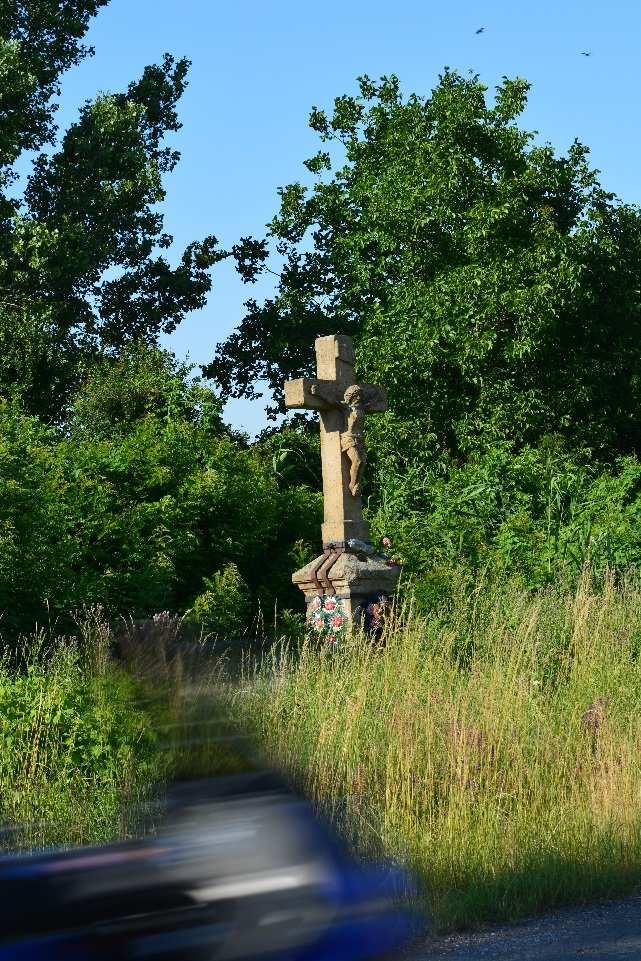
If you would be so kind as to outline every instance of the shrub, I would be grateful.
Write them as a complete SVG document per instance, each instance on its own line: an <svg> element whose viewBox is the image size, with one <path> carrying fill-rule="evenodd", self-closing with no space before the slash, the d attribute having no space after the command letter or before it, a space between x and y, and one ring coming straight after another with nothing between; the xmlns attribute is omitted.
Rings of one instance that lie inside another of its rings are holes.
<svg viewBox="0 0 641 961"><path fill-rule="evenodd" d="M274 472L272 459L227 433L220 424L218 400L208 389L187 381L187 373L160 351L137 352L115 363L102 365L91 374L77 399L65 432L50 429L6 403L0 405L0 615L6 639L56 619L68 630L70 612L84 605L101 605L109 616L149 617L161 609L181 613L192 607L205 578L234 564L248 590L253 606L241 605L248 623L259 607L293 606L291 553L318 536L320 497L305 487L283 485Z"/></svg>
<svg viewBox="0 0 641 961"><path fill-rule="evenodd" d="M8 836L9 846L101 841L127 834L135 805L147 797L154 783L164 776L165 763L161 752L157 721L141 704L140 691L136 682L112 663L87 654L79 640L67 637L51 639L42 634L22 643L23 668L17 671L5 657L0 666L0 820L14 829Z"/></svg>
<svg viewBox="0 0 641 961"><path fill-rule="evenodd" d="M193 605L186 615L186 621L198 626L205 634L233 636L239 634L247 625L251 610L251 602L247 586L234 563L229 563L220 571L215 573L212 578L203 578L206 590L197 596Z"/></svg>
<svg viewBox="0 0 641 961"><path fill-rule="evenodd" d="M490 578L516 578L531 590L557 581L574 583L587 566L597 578L614 569L620 573L636 568L641 560L641 464L636 457L619 458L610 468L597 462L586 451L568 451L557 438L548 438L536 448L525 448L517 455L508 447L499 447L464 464L435 465L400 476L381 468L382 503L372 517L374 533L391 536L396 554L405 562L406 581L413 581L415 597L429 599L438 583L445 589L461 579L474 580L483 570Z"/></svg>

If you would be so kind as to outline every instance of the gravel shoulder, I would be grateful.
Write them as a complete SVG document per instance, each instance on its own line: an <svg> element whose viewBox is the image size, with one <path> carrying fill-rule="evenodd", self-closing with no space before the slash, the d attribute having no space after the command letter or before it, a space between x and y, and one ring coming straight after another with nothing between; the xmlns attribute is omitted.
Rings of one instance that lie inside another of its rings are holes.
<svg viewBox="0 0 641 961"><path fill-rule="evenodd" d="M516 925L495 927L478 933L428 939L414 946L413 950L402 956L402 961L504 961L511 959L522 961L567 961L573 959L598 959L602 961L619 961L623 959L641 959L641 895L621 900L583 907L566 909Z"/></svg>

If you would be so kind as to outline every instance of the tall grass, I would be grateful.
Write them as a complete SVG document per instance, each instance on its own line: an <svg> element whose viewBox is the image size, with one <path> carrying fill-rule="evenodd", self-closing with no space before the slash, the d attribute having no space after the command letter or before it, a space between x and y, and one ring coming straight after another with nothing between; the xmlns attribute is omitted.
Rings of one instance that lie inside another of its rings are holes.
<svg viewBox="0 0 641 961"><path fill-rule="evenodd" d="M176 621L162 616L115 638L99 615L86 617L76 638L31 637L17 658L0 660L0 825L9 828L0 838L2 848L97 841L126 836L141 828L135 809L165 777L214 774L246 763L245 749L237 750L238 724L257 733L267 757L291 773L361 851L404 861L416 870L439 928L450 929L523 916L560 904L627 892L641 882L641 589L633 582L616 585L611 578L597 591L585 579L573 594L555 588L532 595L513 587L459 588L423 619L409 610L396 613L382 646L355 636L336 648L309 643L272 648L240 682L224 679L220 660L195 647L191 664Z"/></svg>
<svg viewBox="0 0 641 961"><path fill-rule="evenodd" d="M163 788L168 780L228 773L247 767L242 740L220 708L220 693L230 681L225 659L193 637L184 638L181 618L164 613L142 621L125 621L110 626L99 607L82 612L74 636L58 636L52 628L21 639L18 649L8 649L0 659L0 849L35 849L50 845L95 843L128 838L153 829L162 813Z"/></svg>
<svg viewBox="0 0 641 961"><path fill-rule="evenodd" d="M390 626L383 648L356 637L334 650L307 643L299 651L283 648L261 665L236 696L237 709L259 730L271 758L301 780L318 803L331 812L362 850L401 859L417 870L438 927L452 929L498 919L514 919L558 904L627 892L641 881L641 596L637 586L608 582L597 592L584 580L574 594L551 590L533 596L514 588L479 587L450 598L424 620L405 610Z"/></svg>
<svg viewBox="0 0 641 961"><path fill-rule="evenodd" d="M127 836L140 829L140 805L164 773L155 706L142 703L140 684L109 657L111 638L108 627L95 612L85 618L76 637L60 636L44 631L22 640L18 649L0 658L0 849L37 848L53 844L96 843Z"/></svg>

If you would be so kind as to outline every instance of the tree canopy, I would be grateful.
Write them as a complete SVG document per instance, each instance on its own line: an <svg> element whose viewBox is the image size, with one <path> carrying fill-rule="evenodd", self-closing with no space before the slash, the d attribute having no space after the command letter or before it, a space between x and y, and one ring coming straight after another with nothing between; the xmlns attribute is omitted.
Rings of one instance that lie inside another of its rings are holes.
<svg viewBox="0 0 641 961"><path fill-rule="evenodd" d="M90 19L109 0L38 0L28 3L0 2L0 220L0 396L19 395L27 410L56 421L86 362L102 354L116 354L131 341L155 342L160 332L170 333L189 311L203 306L211 284L209 269L219 257L215 236L191 243L173 267L164 253L173 241L163 229L163 216L158 207L165 195L164 180L178 161L180 153L165 144L165 135L180 129L176 106L186 86L188 61L166 55L160 64L149 65L125 91L101 95L81 108L78 118L60 138L54 122L60 74L92 51L82 44ZM31 170L19 193L15 164L26 151L36 151Z"/></svg>
<svg viewBox="0 0 641 961"><path fill-rule="evenodd" d="M204 370L234 396L254 396L254 380L265 377L280 406L284 378L312 372L314 337L337 331L355 335L360 376L388 386L391 413L370 428L378 451L399 463L437 457L461 459L505 442L519 448L553 432L563 434L571 445L589 448L602 458L641 450L641 213L604 190L588 163L588 149L575 141L563 156L518 126L529 88L525 80L504 78L491 104L479 78L445 70L430 97L402 95L397 77L359 80L359 95L337 97L332 114L314 108L309 121L321 140L321 150L304 164L314 179L311 184L294 183L280 190L280 207L263 240L244 239L234 251L242 276L252 282L270 263L270 253L283 260L276 292L262 303L249 299L246 317Z"/></svg>
<svg viewBox="0 0 641 961"><path fill-rule="evenodd" d="M178 103L187 83L188 61L166 54L161 63L149 65L124 91L102 94L81 106L77 120L60 134L54 122L62 73L92 53L83 42L91 19L109 0L34 0L28 3L0 1L0 582L0 631L5 642L49 619L65 627L80 607L100 605L109 617L150 615L168 609L185 614L196 629L228 633L244 629L259 611L299 602L290 572L314 553L310 543L319 525L319 495L297 481L282 452L296 445L283 437L256 449L223 425L221 399L157 343L160 333L171 333L188 312L203 305L211 284L210 267L230 253L219 250L214 235L189 244L184 252L168 255L172 240L163 227L164 182L180 158L166 136L179 130Z"/></svg>

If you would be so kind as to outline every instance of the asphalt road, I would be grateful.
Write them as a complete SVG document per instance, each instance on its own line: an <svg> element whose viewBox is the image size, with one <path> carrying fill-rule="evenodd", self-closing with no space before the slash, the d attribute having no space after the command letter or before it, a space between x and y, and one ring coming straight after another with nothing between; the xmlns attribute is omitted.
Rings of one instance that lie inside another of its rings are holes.
<svg viewBox="0 0 641 961"><path fill-rule="evenodd" d="M514 926L500 926L474 934L430 939L418 945L403 957L402 961L489 961L507 961L512 958L521 961L568 961L590 959L601 961L619 961L623 959L641 959L641 895L620 901L604 903L596 906L567 909Z"/></svg>

